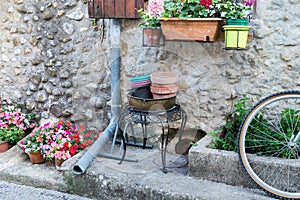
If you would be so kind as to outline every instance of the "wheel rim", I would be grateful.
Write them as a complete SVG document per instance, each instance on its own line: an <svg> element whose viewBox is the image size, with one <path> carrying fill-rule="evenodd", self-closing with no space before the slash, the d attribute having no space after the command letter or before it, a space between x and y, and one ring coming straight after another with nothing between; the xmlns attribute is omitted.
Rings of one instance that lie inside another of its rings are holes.
<svg viewBox="0 0 300 200"><path fill-rule="evenodd" d="M251 143L253 139L246 138L246 130L253 128L251 123L255 120L255 117L263 111L265 112L270 110L265 109L279 103L293 99L294 103L290 105L294 105L296 101L300 102L300 94L289 94L287 95L276 96L266 99L260 103L249 113L242 127L241 126L239 145L240 157L243 164L246 170L250 176L259 186L268 191L278 196L289 198L300 198L300 190L297 186L296 189L292 189L296 183L292 183L291 180L295 175L291 173L294 169L294 165L298 162L298 166L300 166L299 159L291 159L291 155L295 154L294 157L298 158L299 148L299 144L288 140L291 138L284 138L286 142L277 143L277 146L283 145L285 148L280 149L276 152L269 152L273 154L272 158L266 158L262 157L267 151L263 152L260 156L254 155L247 152L246 153L246 149L253 148L263 148L263 143L261 147L248 145L247 143ZM278 155L283 154L283 150L291 153L288 154L289 156L285 158L273 158ZM261 136L255 136L260 143L264 142ZM282 167L282 162L288 162L289 164L286 168ZM270 140L275 140L274 136L267 135L269 136L264 136ZM258 160L262 160L267 162L267 164L263 164ZM286 186L284 186L283 182L287 182ZM300 123L299 117L296 121ZM280 130L282 127L276 127ZM279 119L279 115L275 117ZM281 107L285 107L282 104ZM271 122L274 124L276 122ZM281 151L281 153L277 152Z"/></svg>

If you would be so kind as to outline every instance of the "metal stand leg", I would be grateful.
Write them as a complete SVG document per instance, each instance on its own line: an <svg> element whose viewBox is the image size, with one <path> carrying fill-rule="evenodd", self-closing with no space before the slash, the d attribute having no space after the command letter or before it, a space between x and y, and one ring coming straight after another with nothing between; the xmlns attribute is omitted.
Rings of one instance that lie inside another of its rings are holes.
<svg viewBox="0 0 300 200"><path fill-rule="evenodd" d="M182 109L180 107L181 122L181 127L179 131L179 140L177 141L181 141L183 134L187 119L187 117L186 112Z"/></svg>
<svg viewBox="0 0 300 200"><path fill-rule="evenodd" d="M115 143L116 145L117 140L117 136L119 129L119 125L117 125L113 138L112 145L109 153L99 153L98 155L102 157L114 159L119 160L121 165L122 161L137 162L138 160L133 158L129 158L125 156L126 152L126 142L125 137L127 128L129 124L132 126L132 121L130 121L126 123L126 130L124 130L124 133L120 136L122 137L122 141L120 143L120 150L118 154L114 153ZM123 118L127 112L125 112L121 114L119 120Z"/></svg>
<svg viewBox="0 0 300 200"><path fill-rule="evenodd" d="M162 147L162 157L163 169L162 169L164 173L167 173L166 164L166 160L167 146L169 138L170 132L170 123L168 117L167 120L167 130L166 137L165 146L163 143L163 140L162 142L162 146L163 144L164 146L164 149Z"/></svg>
<svg viewBox="0 0 300 200"><path fill-rule="evenodd" d="M162 143L162 147L161 151L162 157L162 163L163 167L162 171L165 173L169 172L167 170L166 158L167 154L167 146L169 141L170 133L170 122L171 122L169 117L167 114L166 118L167 128L166 138L164 138L164 132L163 130ZM180 109L179 111L181 122L181 126L179 132L179 141L181 141L183 134L187 119L187 117L186 113L183 109L179 108Z"/></svg>
<svg viewBox="0 0 300 200"><path fill-rule="evenodd" d="M143 122L142 125L143 140L143 147L141 148L145 149L147 140L147 118L146 116L142 116L141 114L141 121Z"/></svg>
<svg viewBox="0 0 300 200"><path fill-rule="evenodd" d="M143 111L135 110L129 107L120 115L117 128L114 134L110 153L106 154L101 152L100 156L121 160L119 164L123 163L123 160L128 161L132 161L136 162L138 159L126 158L126 145L141 147L144 149L147 148L152 148L152 144L147 144L147 125L154 123L160 123L162 128L161 145L161 149L162 171L167 174L167 168L168 168L166 159L167 153L167 146L169 141L170 135L170 123L181 119L181 127L179 131L179 141L181 141L186 123L187 117L185 112L178 104L171 109L167 110L153 111ZM143 137L143 142L136 142L136 139L133 126L136 124L141 124ZM119 130L120 122L126 119L126 123L123 131L121 135L121 140L116 138ZM113 154L116 142L120 144L120 151L118 155ZM128 137L128 129L130 125L132 137ZM167 124L167 131L165 136L165 124ZM129 141L131 139L134 141ZM130 117L128 118L124 116Z"/></svg>

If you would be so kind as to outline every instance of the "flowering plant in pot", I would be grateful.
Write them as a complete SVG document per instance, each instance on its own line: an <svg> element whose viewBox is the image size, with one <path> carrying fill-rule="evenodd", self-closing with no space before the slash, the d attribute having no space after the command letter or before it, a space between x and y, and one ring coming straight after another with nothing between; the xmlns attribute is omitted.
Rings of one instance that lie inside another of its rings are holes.
<svg viewBox="0 0 300 200"><path fill-rule="evenodd" d="M218 0L220 1L219 6L220 11L225 14L224 15L225 19L226 18L227 25L223 26L223 28L225 31L225 49L233 50L235 49L239 50L242 49L246 49L246 47L250 26L248 26L249 20L248 21L249 16L248 11L252 10L252 8L255 2L255 0L243 0L239 1L235 0Z"/></svg>
<svg viewBox="0 0 300 200"><path fill-rule="evenodd" d="M83 125L79 125L78 128L78 130L79 136L80 134L82 138L83 136L83 143L82 143L84 146L86 148L91 145L96 141L94 140L97 140L102 132L103 131L99 131L92 129L90 129Z"/></svg>
<svg viewBox="0 0 300 200"><path fill-rule="evenodd" d="M44 162L45 160L45 153L48 145L46 144L48 143L50 138L49 135L52 133L45 131L46 126L41 127L37 128L36 128L28 135L22 140L20 142L20 146L23 151L28 154L31 161L31 162L35 164Z"/></svg>
<svg viewBox="0 0 300 200"><path fill-rule="evenodd" d="M48 142L47 135L45 132L43 132L41 128L36 128L28 135L22 140L20 142L21 149L26 153L28 154L32 152L39 152L43 154L44 154L45 146Z"/></svg>
<svg viewBox="0 0 300 200"><path fill-rule="evenodd" d="M139 16L143 19L139 22L138 26L143 29L143 34L146 40L146 45L151 46L159 46L161 37L161 26L160 22L158 18L163 11L163 0L150 0L146 9L141 8L138 10Z"/></svg>
<svg viewBox="0 0 300 200"><path fill-rule="evenodd" d="M217 6L219 2L218 0L169 0L165 0L164 3L164 11L161 16L165 19L172 18L179 18L183 19L192 18L218 18L220 17L220 13L218 9L217 10Z"/></svg>
<svg viewBox="0 0 300 200"><path fill-rule="evenodd" d="M99 136L95 131L88 131L85 127L81 126L77 127L68 121L59 120L60 121L52 123L49 122L40 126L36 128L27 136L20 142L22 150L30 156L33 152L34 153L40 152L48 161L56 160L56 163L64 161L75 155L77 153L84 149L92 143L92 140Z"/></svg>
<svg viewBox="0 0 300 200"><path fill-rule="evenodd" d="M166 40L177 40L200 41L213 42L217 38L220 31L222 20L219 10L217 7L218 0L164 0L164 11L161 16L160 20L163 32L165 36Z"/></svg>
<svg viewBox="0 0 300 200"><path fill-rule="evenodd" d="M83 143L83 135L78 132L77 128L68 121L66 121L60 120L60 121L54 124L49 124L51 127L51 133L48 144L47 144L45 153L46 155L46 159L51 160L55 159L56 163L56 166L58 166L62 164L60 163L70 158L82 150L85 149L85 145Z"/></svg>
<svg viewBox="0 0 300 200"><path fill-rule="evenodd" d="M15 106L7 105L5 105L0 108L0 143L6 142L12 145L16 144L17 142L25 136L25 131L31 129L35 127L35 123L33 122L34 116L33 114L27 114L23 113L19 107Z"/></svg>
<svg viewBox="0 0 300 200"><path fill-rule="evenodd" d="M226 19L227 24L232 25L248 25L248 19L249 17L247 12L251 11L252 10L255 3L255 0L239 0L241 1L235 0L217 0L219 1L216 7L223 15Z"/></svg>

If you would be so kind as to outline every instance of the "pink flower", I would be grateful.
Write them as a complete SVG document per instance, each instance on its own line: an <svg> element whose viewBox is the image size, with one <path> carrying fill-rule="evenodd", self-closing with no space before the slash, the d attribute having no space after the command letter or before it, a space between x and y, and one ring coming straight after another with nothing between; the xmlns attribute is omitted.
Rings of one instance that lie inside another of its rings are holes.
<svg viewBox="0 0 300 200"><path fill-rule="evenodd" d="M150 15L155 15L153 16L159 15L164 12L164 1L162 0L150 0L148 6L148 10Z"/></svg>
<svg viewBox="0 0 300 200"><path fill-rule="evenodd" d="M57 134L56 140L60 140L58 141L62 140L63 137L60 133L58 136Z"/></svg>
<svg viewBox="0 0 300 200"><path fill-rule="evenodd" d="M243 0L242 3L246 6L253 6L255 2L255 0Z"/></svg>
<svg viewBox="0 0 300 200"><path fill-rule="evenodd" d="M38 137L36 138L37 142L43 142L43 139L40 137Z"/></svg>

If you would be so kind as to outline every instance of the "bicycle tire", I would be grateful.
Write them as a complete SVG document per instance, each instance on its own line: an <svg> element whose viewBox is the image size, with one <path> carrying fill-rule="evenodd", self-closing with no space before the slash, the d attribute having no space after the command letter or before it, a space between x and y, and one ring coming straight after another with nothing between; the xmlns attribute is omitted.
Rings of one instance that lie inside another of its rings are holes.
<svg viewBox="0 0 300 200"><path fill-rule="evenodd" d="M299 139L295 140L292 135L296 135L299 131L300 127L300 91L287 91L277 93L269 96L263 99L250 109L246 115L240 127L238 137L238 147L240 160L245 170L249 176L258 186L266 191L273 196L286 199L300 199L300 170L300 146Z"/></svg>

